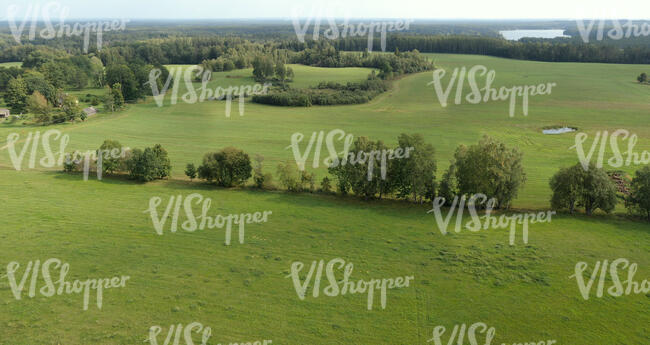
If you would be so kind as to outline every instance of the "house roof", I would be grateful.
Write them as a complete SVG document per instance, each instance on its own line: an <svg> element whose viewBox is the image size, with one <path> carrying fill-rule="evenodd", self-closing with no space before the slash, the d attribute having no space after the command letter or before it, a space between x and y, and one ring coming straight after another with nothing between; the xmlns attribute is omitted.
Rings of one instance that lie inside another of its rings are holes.
<svg viewBox="0 0 650 345"><path fill-rule="evenodd" d="M87 107L89 108L84 108L83 111L87 114L94 114L98 111L93 107Z"/></svg>

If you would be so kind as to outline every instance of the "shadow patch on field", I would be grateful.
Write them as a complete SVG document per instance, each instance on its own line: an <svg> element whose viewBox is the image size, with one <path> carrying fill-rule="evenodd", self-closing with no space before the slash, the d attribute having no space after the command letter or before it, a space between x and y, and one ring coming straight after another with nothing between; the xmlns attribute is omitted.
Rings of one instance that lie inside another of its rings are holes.
<svg viewBox="0 0 650 345"><path fill-rule="evenodd" d="M431 260L440 261L443 265L442 271L450 274L463 273L471 275L479 282L488 282L496 286L501 286L512 282L533 284L549 286L549 278L547 274L540 270L540 266L549 256L540 254L541 249L531 245L523 246L511 246L499 244L489 247L480 247L473 245L466 248L454 249L447 248L438 250L438 256L433 256Z"/></svg>
<svg viewBox="0 0 650 345"><path fill-rule="evenodd" d="M60 171L48 171L43 173L53 176L57 179L69 181L92 182L96 182L109 184L126 185L144 185L145 183L137 181L131 179L126 175L104 175L101 180L97 180L97 175L94 173L88 175L88 180L84 181L83 173L75 172L77 173L68 173Z"/></svg>

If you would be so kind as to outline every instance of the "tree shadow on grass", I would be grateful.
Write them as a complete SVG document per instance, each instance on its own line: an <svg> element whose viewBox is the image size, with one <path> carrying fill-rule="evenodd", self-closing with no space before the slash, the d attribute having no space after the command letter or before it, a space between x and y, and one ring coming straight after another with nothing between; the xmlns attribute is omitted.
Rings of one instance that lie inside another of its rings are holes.
<svg viewBox="0 0 650 345"><path fill-rule="evenodd" d="M68 173L60 171L48 171L43 173L53 176L56 180L57 179L68 181L90 182L90 181L108 184L119 185L145 185L145 183L130 179L125 175L104 175L101 180L98 180L96 174L92 173L88 175L88 179L89 180L85 181L83 173L78 172L72 173Z"/></svg>
<svg viewBox="0 0 650 345"><path fill-rule="evenodd" d="M125 185L142 186L146 185L159 187L188 195L192 193L211 192L234 193L240 193L252 199L257 198L265 202L276 203L285 208L303 208L326 209L331 210L333 216L338 216L340 211L354 209L365 212L368 216L389 216L401 219L419 219L426 216L431 207L430 203L416 204L404 200L386 199L379 200L377 199L365 200L352 195L344 196L333 194L302 192L304 193L293 193L282 190L261 190L248 187L238 187L226 188L210 183L177 179L159 180L145 183L129 179L127 175L106 175L99 182L96 175L90 174L89 180L113 185ZM609 215L599 213L592 215L558 213L553 219L572 220L586 224L607 224L619 230L630 231L636 233L640 230L650 233L650 224L641 219L628 217L621 214ZM62 180L83 182L83 173L66 173L59 171L48 171L44 172ZM512 209L504 213L540 212L538 210Z"/></svg>
<svg viewBox="0 0 650 345"><path fill-rule="evenodd" d="M377 200L379 199L365 200L352 195L344 196L328 193L293 193L282 190L264 190L247 187L238 187L226 188L203 182L192 182L184 180L170 180L165 183L166 188L181 191L185 190L188 194L199 191L213 192L240 193L251 198L259 198L266 202L276 203L288 208L296 207L301 208L307 207L325 209L331 209L334 215L344 209L356 209L374 215L389 215L404 218L425 214L430 208L429 204L415 204L401 200L387 199Z"/></svg>

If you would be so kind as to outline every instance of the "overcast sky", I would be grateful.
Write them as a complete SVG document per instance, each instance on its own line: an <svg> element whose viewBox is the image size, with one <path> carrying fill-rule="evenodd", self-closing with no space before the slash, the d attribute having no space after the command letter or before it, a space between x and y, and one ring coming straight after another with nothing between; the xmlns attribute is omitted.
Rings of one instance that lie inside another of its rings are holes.
<svg viewBox="0 0 650 345"><path fill-rule="evenodd" d="M345 1L299 0L110 0L62 0L56 2L69 10L68 18L188 19L280 18L289 20L295 14L302 18L306 18L321 11L321 17L354 18L471 19L514 19L518 18L539 19L611 18L632 19L650 19L650 0L623 0L619 1L605 0L450 0L439 1L431 0L349 0ZM11 5L17 6L17 17L23 19L30 5L42 7L52 1L0 0L0 21L7 20L7 11ZM51 17L58 18L57 12L53 11Z"/></svg>

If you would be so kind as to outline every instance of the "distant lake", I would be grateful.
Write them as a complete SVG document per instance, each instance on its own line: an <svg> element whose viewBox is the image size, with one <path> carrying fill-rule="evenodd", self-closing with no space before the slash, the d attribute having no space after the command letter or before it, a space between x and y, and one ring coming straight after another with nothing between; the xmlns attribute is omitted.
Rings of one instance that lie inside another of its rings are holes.
<svg viewBox="0 0 650 345"><path fill-rule="evenodd" d="M564 35L564 30L505 30L499 32L505 39L510 40L518 40L525 37L542 38L571 37Z"/></svg>

